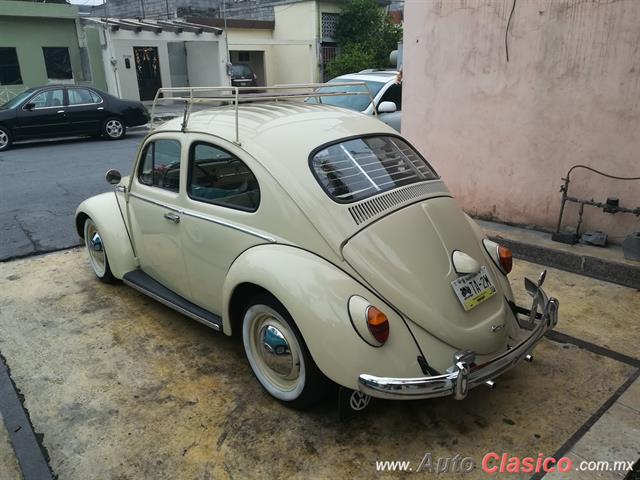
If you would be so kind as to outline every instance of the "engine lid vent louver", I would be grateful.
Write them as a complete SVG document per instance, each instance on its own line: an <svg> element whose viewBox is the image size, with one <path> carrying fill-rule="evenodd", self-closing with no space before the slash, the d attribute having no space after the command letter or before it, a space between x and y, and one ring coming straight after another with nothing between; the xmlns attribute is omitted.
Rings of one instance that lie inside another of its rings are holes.
<svg viewBox="0 0 640 480"><path fill-rule="evenodd" d="M450 195L450 194L442 181L431 181L423 183L413 184L406 187L388 192L369 199L355 205L349 207L349 211L354 221L358 225L389 210L398 208L419 198L440 195Z"/></svg>

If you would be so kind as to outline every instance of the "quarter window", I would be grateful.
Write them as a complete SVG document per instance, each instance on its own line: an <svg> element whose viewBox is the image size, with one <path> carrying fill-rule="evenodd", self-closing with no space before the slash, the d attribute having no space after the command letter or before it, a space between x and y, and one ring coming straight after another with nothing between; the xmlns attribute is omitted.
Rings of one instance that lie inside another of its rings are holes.
<svg viewBox="0 0 640 480"><path fill-rule="evenodd" d="M61 89L51 89L43 92L34 96L29 102L34 104L34 108L43 108L63 106L64 102L64 91Z"/></svg>
<svg viewBox="0 0 640 480"><path fill-rule="evenodd" d="M66 91L68 92L68 97L69 105L76 105L89 104L100 103L101 99L97 94L90 90L85 88L70 88Z"/></svg>
<svg viewBox="0 0 640 480"><path fill-rule="evenodd" d="M181 144L176 140L161 139L147 144L142 155L142 160L139 169L138 180L143 184L163 188L175 192L179 192L180 166Z"/></svg>
<svg viewBox="0 0 640 480"><path fill-rule="evenodd" d="M204 143L194 143L190 150L188 190L189 196L195 200L236 209L251 211L257 210L260 202L260 192L257 180L246 164L230 153L212 145Z"/></svg>
<svg viewBox="0 0 640 480"><path fill-rule="evenodd" d="M423 158L399 137L385 136L376 136L346 140L321 149L311 157L311 167L319 183L332 199L341 203L350 203L405 185L438 178L436 174Z"/></svg>

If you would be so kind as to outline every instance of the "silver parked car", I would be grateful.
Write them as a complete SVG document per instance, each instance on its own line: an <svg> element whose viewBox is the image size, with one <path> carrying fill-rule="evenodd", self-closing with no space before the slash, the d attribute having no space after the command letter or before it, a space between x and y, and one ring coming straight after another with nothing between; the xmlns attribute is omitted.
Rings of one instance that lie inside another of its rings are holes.
<svg viewBox="0 0 640 480"><path fill-rule="evenodd" d="M373 105L376 105L379 119L399 132L401 129L402 85L398 78L399 72L395 70L364 70L358 73L346 74L332 79L327 83L364 82L370 91L373 98L373 104L367 96L360 95L323 97L321 103L358 111L367 115L374 115ZM327 86L317 90L322 93L330 93L334 91L345 91L345 86ZM311 103L317 103L317 98L312 97L307 101ZM361 91L363 87L353 86L353 91Z"/></svg>

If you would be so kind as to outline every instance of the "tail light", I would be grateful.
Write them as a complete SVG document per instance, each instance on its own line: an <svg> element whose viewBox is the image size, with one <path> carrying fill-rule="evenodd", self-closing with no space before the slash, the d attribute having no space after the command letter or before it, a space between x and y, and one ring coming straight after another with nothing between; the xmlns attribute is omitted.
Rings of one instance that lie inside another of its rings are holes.
<svg viewBox="0 0 640 480"><path fill-rule="evenodd" d="M370 332L377 341L383 344L388 340L389 334L389 322L386 315L374 306L369 306L366 313L367 319L367 326Z"/></svg>
<svg viewBox="0 0 640 480"><path fill-rule="evenodd" d="M488 239L484 239L483 242L485 248L494 262L505 275L511 272L513 263L512 253L510 249Z"/></svg>
<svg viewBox="0 0 640 480"><path fill-rule="evenodd" d="M498 248L498 256L500 264L503 270L506 274L510 273L512 269L513 263L512 253L510 249L506 247L500 245Z"/></svg>

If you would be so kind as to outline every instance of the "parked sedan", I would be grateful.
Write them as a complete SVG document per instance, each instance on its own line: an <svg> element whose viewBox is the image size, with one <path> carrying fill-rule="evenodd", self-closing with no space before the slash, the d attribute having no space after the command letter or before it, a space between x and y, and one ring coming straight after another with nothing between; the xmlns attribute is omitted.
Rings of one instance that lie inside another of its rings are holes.
<svg viewBox="0 0 640 480"><path fill-rule="evenodd" d="M123 138L126 133L126 128L145 124L149 122L149 114L141 102L122 100L92 87L56 85L27 89L0 107L0 151L7 150L13 141L41 138L49 138L75 136L102 136L107 139L114 140Z"/></svg>

